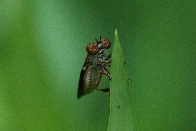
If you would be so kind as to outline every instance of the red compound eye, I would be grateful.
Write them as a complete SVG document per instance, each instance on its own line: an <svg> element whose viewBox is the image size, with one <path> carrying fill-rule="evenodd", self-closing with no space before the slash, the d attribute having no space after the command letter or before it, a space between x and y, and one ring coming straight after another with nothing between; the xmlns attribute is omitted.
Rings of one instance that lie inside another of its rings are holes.
<svg viewBox="0 0 196 131"><path fill-rule="evenodd" d="M86 50L90 55L94 55L98 53L99 51L99 50L97 46L98 45L93 44L95 43L91 43L87 45Z"/></svg>
<svg viewBox="0 0 196 131"><path fill-rule="evenodd" d="M111 46L111 42L106 38L101 38L101 42L104 46L105 49L109 49Z"/></svg>

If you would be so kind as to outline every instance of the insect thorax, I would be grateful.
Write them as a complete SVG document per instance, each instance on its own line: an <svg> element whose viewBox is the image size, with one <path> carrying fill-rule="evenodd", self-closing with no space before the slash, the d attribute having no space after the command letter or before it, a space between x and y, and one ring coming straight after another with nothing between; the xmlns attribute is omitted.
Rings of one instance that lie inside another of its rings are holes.
<svg viewBox="0 0 196 131"><path fill-rule="evenodd" d="M96 66L101 66L101 62L99 61L105 61L105 53L103 49L101 50L95 55L88 55L87 58L86 58L89 63L89 65Z"/></svg>

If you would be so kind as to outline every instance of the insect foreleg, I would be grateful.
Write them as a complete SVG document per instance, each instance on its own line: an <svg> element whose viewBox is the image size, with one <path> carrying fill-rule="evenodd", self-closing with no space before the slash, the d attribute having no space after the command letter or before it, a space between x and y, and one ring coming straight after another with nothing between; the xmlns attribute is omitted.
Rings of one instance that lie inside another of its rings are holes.
<svg viewBox="0 0 196 131"><path fill-rule="evenodd" d="M105 59L106 62L112 55L113 54L109 54Z"/></svg>

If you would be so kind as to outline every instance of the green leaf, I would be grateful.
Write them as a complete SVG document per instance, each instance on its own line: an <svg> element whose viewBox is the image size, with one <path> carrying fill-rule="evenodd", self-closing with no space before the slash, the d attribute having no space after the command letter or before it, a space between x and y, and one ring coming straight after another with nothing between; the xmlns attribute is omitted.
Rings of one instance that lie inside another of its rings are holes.
<svg viewBox="0 0 196 131"><path fill-rule="evenodd" d="M130 83L125 66L124 56L120 44L118 37L117 30L115 30L115 37L113 49L112 54L112 66L110 72L111 70L112 81L111 79L110 87L111 91L110 92L110 111L109 122L108 131L117 131L121 130L126 131L135 131L136 129L135 125L136 121L134 115L133 107L130 89Z"/></svg>

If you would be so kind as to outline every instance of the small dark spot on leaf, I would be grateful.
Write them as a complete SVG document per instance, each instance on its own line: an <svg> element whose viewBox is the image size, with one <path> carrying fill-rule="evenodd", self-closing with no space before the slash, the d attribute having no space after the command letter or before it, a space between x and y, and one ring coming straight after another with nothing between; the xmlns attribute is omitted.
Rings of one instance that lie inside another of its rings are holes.
<svg viewBox="0 0 196 131"><path fill-rule="evenodd" d="M132 82L132 80L130 79L127 80L130 82Z"/></svg>

